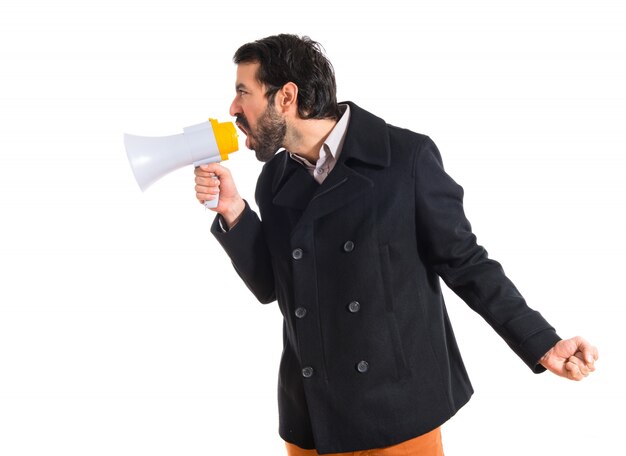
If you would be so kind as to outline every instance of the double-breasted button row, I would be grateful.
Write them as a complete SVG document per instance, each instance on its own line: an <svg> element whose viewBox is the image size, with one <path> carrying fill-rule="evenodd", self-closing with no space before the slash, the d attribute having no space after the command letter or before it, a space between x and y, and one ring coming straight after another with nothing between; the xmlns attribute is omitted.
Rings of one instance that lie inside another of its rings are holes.
<svg viewBox="0 0 626 456"><path fill-rule="evenodd" d="M348 253L352 252L355 248L355 243L349 240L344 243L343 248L344 252ZM291 255L293 259L298 260L302 258L303 256L303 250L300 248L295 248L294 250L293 248Z"/></svg>
<svg viewBox="0 0 626 456"><path fill-rule="evenodd" d="M353 301L348 304L347 308L348 308L349 312L354 313L356 313L360 311L361 307L360 303L357 301ZM303 307L299 307L295 309L294 313L297 318L301 319L305 317L307 313L307 309Z"/></svg>
<svg viewBox="0 0 626 456"><path fill-rule="evenodd" d="M361 304L357 301L352 301L347 305L348 309L350 313L355 313L359 312L361 308ZM305 317L307 313L307 309L303 307L299 307L295 309L294 313L297 318L301 319Z"/></svg>
<svg viewBox="0 0 626 456"><path fill-rule="evenodd" d="M364 373L368 372L369 368L369 364L366 360L362 360L356 364L356 370L360 373L364 374ZM301 372L303 377L306 378L311 378L314 374L314 370L311 366L307 366L303 368Z"/></svg>

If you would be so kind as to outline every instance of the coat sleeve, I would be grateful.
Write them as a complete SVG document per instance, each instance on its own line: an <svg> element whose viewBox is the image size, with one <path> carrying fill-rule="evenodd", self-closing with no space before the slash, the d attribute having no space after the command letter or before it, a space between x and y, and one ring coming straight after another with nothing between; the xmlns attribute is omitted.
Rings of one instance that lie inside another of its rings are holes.
<svg viewBox="0 0 626 456"><path fill-rule="evenodd" d="M275 300L274 278L271 258L263 234L262 224L256 213L252 210L246 201L246 206L239 221L233 228L226 232L220 226L220 215L216 216L211 227L211 232L222 246L230 258L233 265L239 275L247 286L261 303L269 303Z"/></svg>
<svg viewBox="0 0 626 456"><path fill-rule="evenodd" d="M463 189L444 170L440 154L434 142L426 136L418 147L414 164L416 211L418 234L423 241L429 264L448 286L474 310L481 315L533 371L537 373L546 370L537 361L560 339L552 326L536 311L530 308L514 285L506 276L500 264L489 258L485 249L477 243L463 209Z"/></svg>

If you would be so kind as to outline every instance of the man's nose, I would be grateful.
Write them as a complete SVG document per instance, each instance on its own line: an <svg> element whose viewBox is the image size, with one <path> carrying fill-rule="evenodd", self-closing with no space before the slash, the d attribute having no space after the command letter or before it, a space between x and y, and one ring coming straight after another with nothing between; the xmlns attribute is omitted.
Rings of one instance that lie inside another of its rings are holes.
<svg viewBox="0 0 626 456"><path fill-rule="evenodd" d="M230 116L235 117L236 115L241 113L241 110L238 103L236 97L231 104L229 112Z"/></svg>

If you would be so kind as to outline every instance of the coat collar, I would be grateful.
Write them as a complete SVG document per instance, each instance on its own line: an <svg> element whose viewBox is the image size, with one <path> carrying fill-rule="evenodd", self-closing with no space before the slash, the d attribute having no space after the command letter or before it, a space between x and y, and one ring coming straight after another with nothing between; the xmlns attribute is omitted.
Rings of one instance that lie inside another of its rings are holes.
<svg viewBox="0 0 626 456"><path fill-rule="evenodd" d="M346 160L355 159L367 164L383 167L388 167L390 163L390 145L386 122L382 119L368 112L351 102L344 102L350 106L351 112L351 117L342 151L342 157Z"/></svg>
<svg viewBox="0 0 626 456"><path fill-rule="evenodd" d="M350 166L353 160L359 161L365 164L381 167L388 167L390 163L390 148L389 137L385 121L364 110L350 101L343 103L350 105L351 115L339 161L328 177L320 187L318 193L322 193L340 185L344 176L333 176L333 174L345 174L345 166ZM310 195L310 185L303 185L301 181L308 181L301 171L303 167L291 160L289 154L283 151L273 159L279 161L272 185L272 192L275 196L273 203L286 206L301 207L305 198L302 193Z"/></svg>
<svg viewBox="0 0 626 456"><path fill-rule="evenodd" d="M367 198L367 194L372 192L374 184L370 178L360 172L355 164L360 163L368 167L384 168L390 166L390 145L386 122L382 120L350 102L351 116L342 151L338 161L333 169L321 185L316 182L301 165L292 160L285 151L280 153L272 160L277 160L272 188L273 200L274 205L300 211L294 231L300 227L340 209L358 198Z"/></svg>

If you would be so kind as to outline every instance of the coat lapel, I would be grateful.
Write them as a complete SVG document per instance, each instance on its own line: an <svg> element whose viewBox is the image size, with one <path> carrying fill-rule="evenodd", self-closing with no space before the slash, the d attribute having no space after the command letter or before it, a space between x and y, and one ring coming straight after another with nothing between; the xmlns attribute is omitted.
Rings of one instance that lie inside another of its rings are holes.
<svg viewBox="0 0 626 456"><path fill-rule="evenodd" d="M308 205L313 194L321 186L309 174L304 167L300 165L290 158L288 152L283 152L283 158L284 162L281 172L274 184L274 192L273 203L276 205L298 210L303 211Z"/></svg>
<svg viewBox="0 0 626 456"><path fill-rule="evenodd" d="M369 190L374 187L373 182L368 178L360 174L348 166L344 161L340 161L325 180L313 196L302 218L306 221L307 219L312 220L325 216L340 209L357 198L363 196Z"/></svg>
<svg viewBox="0 0 626 456"><path fill-rule="evenodd" d="M321 185L314 180L302 166L289 157L288 152L283 152L282 162L273 184L273 204L304 211L298 225L309 222L338 210L358 197L363 197L365 193L374 187L373 181L356 170L354 165L359 162L366 165L378 167L388 167L390 158L390 149L386 122L381 119L363 110L353 103L347 102L350 106L351 116L339 161Z"/></svg>

